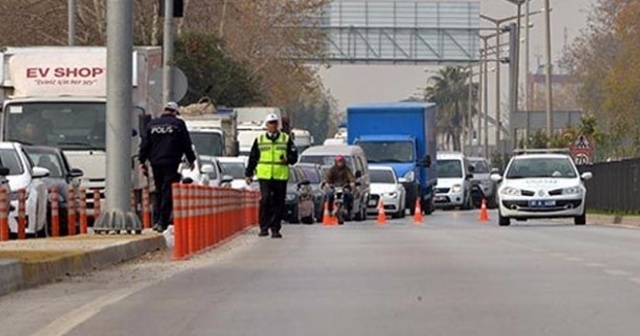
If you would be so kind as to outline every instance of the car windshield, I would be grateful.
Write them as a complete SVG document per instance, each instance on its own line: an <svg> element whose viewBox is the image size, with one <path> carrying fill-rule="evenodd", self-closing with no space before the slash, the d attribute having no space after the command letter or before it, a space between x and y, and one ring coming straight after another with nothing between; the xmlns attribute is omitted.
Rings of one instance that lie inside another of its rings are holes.
<svg viewBox="0 0 640 336"><path fill-rule="evenodd" d="M59 156L54 152L38 150L29 148L25 148L25 152L26 152L30 159L37 167L45 168L50 171L49 177L58 178L64 177L63 174L62 163Z"/></svg>
<svg viewBox="0 0 640 336"><path fill-rule="evenodd" d="M190 131L189 133L192 142L195 146L197 150L200 155L215 156L223 156L222 136L218 133L208 132Z"/></svg>
<svg viewBox="0 0 640 336"><path fill-rule="evenodd" d="M14 141L26 144L46 146L79 150L88 149L101 150L105 149L106 122L105 103L87 103L53 102L51 103L37 103L9 104L6 108L8 113L4 113L4 126L5 138L9 141Z"/></svg>
<svg viewBox="0 0 640 336"><path fill-rule="evenodd" d="M365 153L369 163L384 162L396 162L400 163L405 162L414 162L414 156L413 143L409 141L377 141L375 142L359 142L358 145L362 148Z"/></svg>
<svg viewBox="0 0 640 336"><path fill-rule="evenodd" d="M437 166L438 178L462 178L463 176L462 165L462 161L458 159L442 159L437 161Z"/></svg>
<svg viewBox="0 0 640 336"><path fill-rule="evenodd" d="M506 178L516 179L519 178L547 178L551 177L556 178L577 178L577 173L570 159L568 158L517 158L512 162L507 171Z"/></svg>
<svg viewBox="0 0 640 336"><path fill-rule="evenodd" d="M324 166L334 166L335 155L302 155L299 160L300 163L309 163L318 164ZM349 156L344 156L346 164L354 171L353 159Z"/></svg>
<svg viewBox="0 0 640 336"><path fill-rule="evenodd" d="M474 168L474 173L481 174L486 174L490 173L490 169L488 164L487 161L483 160L471 160L471 163Z"/></svg>
<svg viewBox="0 0 640 336"><path fill-rule="evenodd" d="M244 174L245 168L244 164L241 162L220 162L221 168L223 172L224 175L228 175L233 177L235 179L240 179L244 178Z"/></svg>
<svg viewBox="0 0 640 336"><path fill-rule="evenodd" d="M321 181L321 172L320 170L313 167L309 167L305 166L306 167L300 167L300 169L304 175L304 178L310 182L312 184L319 184Z"/></svg>
<svg viewBox="0 0 640 336"><path fill-rule="evenodd" d="M293 184L298 183L297 176L296 177L296 172L294 169L290 168L289 171L288 183L291 184Z"/></svg>
<svg viewBox="0 0 640 336"><path fill-rule="evenodd" d="M17 153L14 149L10 149L0 149L0 166L2 166L9 169L9 175L20 175L24 173L24 169L21 161Z"/></svg>
<svg viewBox="0 0 640 336"><path fill-rule="evenodd" d="M371 184L372 183L381 183L394 184L395 182L394 175L392 171L388 170L380 170L372 169L369 171L370 177Z"/></svg>

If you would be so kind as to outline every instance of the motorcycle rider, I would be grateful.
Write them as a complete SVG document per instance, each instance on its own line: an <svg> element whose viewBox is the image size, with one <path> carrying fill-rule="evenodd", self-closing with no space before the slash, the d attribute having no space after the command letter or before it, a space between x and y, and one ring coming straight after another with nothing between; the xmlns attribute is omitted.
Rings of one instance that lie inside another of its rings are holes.
<svg viewBox="0 0 640 336"><path fill-rule="evenodd" d="M337 155L334 160L334 164L325 175L325 183L327 187L336 186L340 187L347 186L353 191L355 188L355 178L350 168L346 164L344 156L340 155ZM343 193L343 204L349 213L353 207L353 193ZM333 203L335 198L335 194L332 188L327 188L325 198L329 203L329 211L333 212Z"/></svg>

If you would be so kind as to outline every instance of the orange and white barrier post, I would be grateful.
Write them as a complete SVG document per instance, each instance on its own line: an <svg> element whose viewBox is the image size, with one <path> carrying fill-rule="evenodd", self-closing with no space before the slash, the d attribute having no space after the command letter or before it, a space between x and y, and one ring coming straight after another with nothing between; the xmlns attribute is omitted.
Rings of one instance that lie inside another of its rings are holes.
<svg viewBox="0 0 640 336"><path fill-rule="evenodd" d="M26 239L26 224L27 226L26 219L26 189L19 189L17 193L18 195L18 226L17 231L18 239Z"/></svg>
<svg viewBox="0 0 640 336"><path fill-rule="evenodd" d="M52 237L60 237L60 231L59 208L59 193L58 188L54 187L51 191L50 195L51 209L51 233Z"/></svg>
<svg viewBox="0 0 640 336"><path fill-rule="evenodd" d="M185 204L185 189L181 183L175 183L172 185L173 205L174 229L174 243L173 260L182 260L186 255L185 245L186 241L186 236L185 227L186 223Z"/></svg>
<svg viewBox="0 0 640 336"><path fill-rule="evenodd" d="M67 225L68 231L68 235L71 236L76 234L76 198L75 191L74 187L70 186L67 191L67 202L68 220Z"/></svg>
<svg viewBox="0 0 640 336"><path fill-rule="evenodd" d="M8 191L6 186L1 186L0 189L0 241L9 241L9 221L8 223L9 215L9 206Z"/></svg>
<svg viewBox="0 0 640 336"><path fill-rule="evenodd" d="M143 228L146 229L150 229L151 227L151 217L150 200L149 189L148 187L144 187L142 193L142 220ZM174 231L175 229L175 222L174 224Z"/></svg>
<svg viewBox="0 0 640 336"><path fill-rule="evenodd" d="M97 221L100 215L101 209L101 199L100 190L98 189L94 189L93 194L94 203L93 207L94 211L94 221Z"/></svg>
<svg viewBox="0 0 640 336"><path fill-rule="evenodd" d="M194 186L190 184L185 185L187 193L187 206L186 204L187 212L187 240L188 242L187 255L190 255L196 252L196 238L195 225L196 227L195 219L194 196Z"/></svg>
<svg viewBox="0 0 640 336"><path fill-rule="evenodd" d="M86 196L86 190L83 186L79 190L79 211L80 233L83 234L87 234L88 232L88 223L87 212L86 205L87 207Z"/></svg>

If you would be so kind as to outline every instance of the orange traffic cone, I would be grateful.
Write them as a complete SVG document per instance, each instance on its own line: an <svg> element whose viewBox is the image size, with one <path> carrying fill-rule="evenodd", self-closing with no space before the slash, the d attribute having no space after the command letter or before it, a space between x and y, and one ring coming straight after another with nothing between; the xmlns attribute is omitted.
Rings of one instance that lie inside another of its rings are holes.
<svg viewBox="0 0 640 336"><path fill-rule="evenodd" d="M479 217L479 221L482 223L489 221L488 211L487 210L486 199L483 199L482 201L480 214Z"/></svg>
<svg viewBox="0 0 640 336"><path fill-rule="evenodd" d="M333 211L331 211L330 216L330 221L332 226L335 226L339 224L338 221L338 219L336 215L337 213L337 208L336 201L334 201L333 206Z"/></svg>
<svg viewBox="0 0 640 336"><path fill-rule="evenodd" d="M380 225L385 225L387 221L387 218L384 209L384 205L383 200L381 197L378 205L378 209L377 224Z"/></svg>
<svg viewBox="0 0 640 336"><path fill-rule="evenodd" d="M323 213L322 222L323 226L331 226L332 224L332 216L330 212L329 211L328 205L328 201L325 201L324 204L324 209Z"/></svg>
<svg viewBox="0 0 640 336"><path fill-rule="evenodd" d="M422 224L423 220L423 216L420 201L420 199L417 199L415 205L414 220L414 224Z"/></svg>

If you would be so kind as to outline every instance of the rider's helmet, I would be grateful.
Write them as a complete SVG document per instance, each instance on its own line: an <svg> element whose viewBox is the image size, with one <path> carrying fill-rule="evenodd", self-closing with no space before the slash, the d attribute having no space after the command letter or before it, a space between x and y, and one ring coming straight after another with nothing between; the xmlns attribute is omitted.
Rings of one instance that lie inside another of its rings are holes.
<svg viewBox="0 0 640 336"><path fill-rule="evenodd" d="M338 155L335 157L335 161L338 162L344 162L345 159L343 155Z"/></svg>

